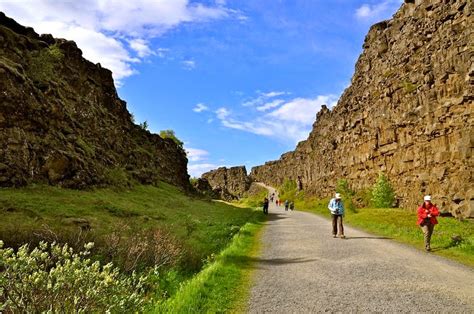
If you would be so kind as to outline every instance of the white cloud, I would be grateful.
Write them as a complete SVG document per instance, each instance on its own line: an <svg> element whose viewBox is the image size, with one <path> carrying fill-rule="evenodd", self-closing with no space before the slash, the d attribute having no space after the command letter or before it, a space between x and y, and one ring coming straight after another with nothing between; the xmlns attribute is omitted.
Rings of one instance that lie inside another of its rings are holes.
<svg viewBox="0 0 474 314"><path fill-rule="evenodd" d="M246 101L241 105L245 107L260 106L262 105L270 99L279 96L289 94L285 92L276 91L272 91L266 93L258 92L258 96L252 99Z"/></svg>
<svg viewBox="0 0 474 314"><path fill-rule="evenodd" d="M160 48L156 49L155 53L158 57L163 58L165 57L167 53L169 53L170 50L167 48Z"/></svg>
<svg viewBox="0 0 474 314"><path fill-rule="evenodd" d="M137 53L140 58L143 58L153 54L156 54L150 49L149 44L146 40L138 38L136 38L129 41L130 48L131 47Z"/></svg>
<svg viewBox="0 0 474 314"><path fill-rule="evenodd" d="M209 108L205 105L201 103L199 103L199 105L198 103L194 109L193 107L193 111L198 113L209 110Z"/></svg>
<svg viewBox="0 0 474 314"><path fill-rule="evenodd" d="M204 159L206 159L209 154L209 152L205 150L201 149L193 148L186 148L186 150L187 156L189 161L193 162L200 161Z"/></svg>
<svg viewBox="0 0 474 314"><path fill-rule="evenodd" d="M276 110L268 114L271 117L277 118L283 121L288 121L296 123L300 123L302 125L310 125L314 122L316 114L321 109L322 105L326 104L331 107L337 100L336 96L330 95L320 95L313 99L297 98L290 101L286 103Z"/></svg>
<svg viewBox="0 0 474 314"><path fill-rule="evenodd" d="M252 133L259 135L277 138L295 143L300 141L306 138L311 130L311 127L315 120L316 115L325 103L329 107L333 107L336 103L338 97L334 95L321 95L311 99L301 98L296 98L285 102L279 99L269 103L266 110L277 108L272 111L264 113L258 107L256 108L260 113L255 117L246 121L240 119L234 118L229 110L223 107L216 111L216 117L224 127Z"/></svg>
<svg viewBox="0 0 474 314"><path fill-rule="evenodd" d="M356 9L355 16L360 20L364 20L372 22L375 20L379 20L388 17L389 12L393 12L397 8L398 8L403 1L401 0L384 0L372 5L370 4L364 4L360 6L360 7Z"/></svg>
<svg viewBox="0 0 474 314"><path fill-rule="evenodd" d="M182 64L184 68L184 69L189 70L193 70L196 66L196 65L195 61L191 60L184 60L183 62L182 60Z"/></svg>
<svg viewBox="0 0 474 314"><path fill-rule="evenodd" d="M202 174L211 170L216 169L220 167L220 165L218 165L210 163L198 163L200 164L196 164L188 165L188 173L189 173L191 177L201 177Z"/></svg>
<svg viewBox="0 0 474 314"><path fill-rule="evenodd" d="M23 0L21 1L0 1L0 10L20 23L27 26L31 26L39 33L50 33L54 36L76 41L79 47L83 51L84 57L95 63L100 63L111 70L115 79L120 80L137 72L132 68L133 62L138 62L142 58L155 54L150 47L149 40L185 23L207 22L212 20L232 17L238 19L241 13L225 7L223 2L213 5L206 5L194 3L189 0L102 0L64 1L42 0ZM166 51L162 50L155 53L161 57Z"/></svg>
<svg viewBox="0 0 474 314"><path fill-rule="evenodd" d="M256 109L259 111L268 111L266 110L272 109L279 106L285 102L285 101L281 99L277 99L275 100L257 107Z"/></svg>
<svg viewBox="0 0 474 314"><path fill-rule="evenodd" d="M215 112L218 119L220 120L224 120L230 115L230 111L227 108L221 107Z"/></svg>

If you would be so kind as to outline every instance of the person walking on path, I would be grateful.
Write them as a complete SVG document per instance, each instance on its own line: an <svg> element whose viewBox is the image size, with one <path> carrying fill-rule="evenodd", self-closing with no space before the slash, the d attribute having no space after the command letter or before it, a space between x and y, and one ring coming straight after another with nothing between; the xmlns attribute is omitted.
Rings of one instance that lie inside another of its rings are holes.
<svg viewBox="0 0 474 314"><path fill-rule="evenodd" d="M287 200L286 199L284 203L285 211L288 211L289 205L289 201Z"/></svg>
<svg viewBox="0 0 474 314"><path fill-rule="evenodd" d="M294 209L294 202L290 202L289 207L292 212Z"/></svg>
<svg viewBox="0 0 474 314"><path fill-rule="evenodd" d="M264 199L263 206L263 213L266 215L268 215L269 202L268 198L265 197Z"/></svg>
<svg viewBox="0 0 474 314"><path fill-rule="evenodd" d="M328 205L328 209L330 210L332 218L333 236L335 238L339 235L341 239L345 238L344 232L343 221L344 212L344 208L340 193L336 193L334 198L331 199Z"/></svg>
<svg viewBox="0 0 474 314"><path fill-rule="evenodd" d="M427 252L431 251L430 243L432 234L434 229L434 225L439 224L436 218L439 214L439 210L435 205L431 203L431 195L425 195L423 204L418 208L417 214L418 212L418 217L417 224L421 227L424 237L424 241L425 249Z"/></svg>

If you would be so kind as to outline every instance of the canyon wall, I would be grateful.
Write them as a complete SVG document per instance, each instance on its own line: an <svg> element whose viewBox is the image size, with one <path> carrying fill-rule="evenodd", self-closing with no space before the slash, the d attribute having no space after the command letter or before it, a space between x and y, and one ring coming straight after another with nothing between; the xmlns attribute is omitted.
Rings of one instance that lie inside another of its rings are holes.
<svg viewBox="0 0 474 314"><path fill-rule="evenodd" d="M190 188L187 170L187 159L184 150L170 139L164 139L134 124L124 102L118 97L110 71L83 59L81 51L74 42L62 39L56 39L49 35L37 35L32 28L23 27L0 12L0 186L4 187L24 185L37 182L76 188L98 185L118 184L131 178L141 183L152 184L162 180L186 189Z"/></svg>
<svg viewBox="0 0 474 314"><path fill-rule="evenodd" d="M282 155L280 159L252 169L250 178L277 187L287 179L296 180L300 175L305 193L321 197L327 197L333 194L337 180L345 178L354 189L359 190L372 186L380 172L385 173L394 187L401 207L413 209L422 202L423 195L430 194L443 211L448 211L459 217L474 216L473 160L472 155L474 144L473 117L474 107L474 45L473 1L464 0L407 0L391 20L381 22L372 26L363 45L363 51L356 64L350 87L346 89L335 107L331 110L325 107L319 112L308 139L299 143L294 151Z"/></svg>
<svg viewBox="0 0 474 314"><path fill-rule="evenodd" d="M246 191L250 188L251 181L247 175L247 172L245 166L240 166L236 167L230 167L232 168L221 167L217 169L203 174L201 178L207 181L214 191L223 199L229 200L233 199L237 199L243 196Z"/></svg>

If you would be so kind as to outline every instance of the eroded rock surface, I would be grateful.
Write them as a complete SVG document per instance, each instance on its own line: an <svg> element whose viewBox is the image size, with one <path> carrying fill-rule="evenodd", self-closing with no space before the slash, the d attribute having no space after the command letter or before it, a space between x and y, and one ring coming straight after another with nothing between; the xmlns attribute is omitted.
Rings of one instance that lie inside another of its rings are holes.
<svg viewBox="0 0 474 314"><path fill-rule="evenodd" d="M300 175L306 193L322 197L330 196L333 192L338 179L346 178L355 189L363 189L372 186L379 172L385 172L395 189L401 206L414 209L422 200L423 194L431 194L436 203L443 209L461 217L474 216L473 152L474 142L473 120L474 104L473 2L465 0L451 1L429 0L406 1L391 20L372 25L363 45L364 50L357 62L351 84L345 91L334 109L323 108L318 114L308 139L298 144L295 151L284 154L280 159L252 169L251 176L255 181L260 181L273 186L279 186L286 179L296 180Z"/></svg>
<svg viewBox="0 0 474 314"><path fill-rule="evenodd" d="M244 194L250 187L251 182L247 174L245 166L240 166L236 167L230 167L232 168L221 167L217 169L203 174L202 178L208 181L213 190L223 199L228 200L237 199L243 196Z"/></svg>
<svg viewBox="0 0 474 314"><path fill-rule="evenodd" d="M32 28L23 27L0 12L0 186L19 186L34 182L41 182L75 188L113 183L131 177L142 183L156 183L159 179L184 188L189 188L189 177L187 173L187 159L184 150L169 139L164 139L145 130L134 124L124 102L118 97L110 71L83 59L81 51L74 42L55 38L50 35L37 35Z"/></svg>

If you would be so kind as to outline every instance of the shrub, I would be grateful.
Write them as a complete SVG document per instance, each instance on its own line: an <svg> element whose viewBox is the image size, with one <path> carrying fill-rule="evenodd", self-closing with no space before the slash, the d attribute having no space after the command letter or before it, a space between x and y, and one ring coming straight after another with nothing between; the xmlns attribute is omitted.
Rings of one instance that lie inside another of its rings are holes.
<svg viewBox="0 0 474 314"><path fill-rule="evenodd" d="M354 201L355 191L350 188L347 180L345 179L339 179L337 183L336 188L336 192L342 194L343 199L345 203L345 206L349 211L356 212L356 207L354 203Z"/></svg>
<svg viewBox="0 0 474 314"><path fill-rule="evenodd" d="M54 76L54 69L57 63L58 63L62 60L64 56L57 44L41 50L32 56L30 60L29 73L33 79L33 80L42 82L51 80Z"/></svg>
<svg viewBox="0 0 474 314"><path fill-rule="evenodd" d="M372 195L371 202L373 207L380 208L388 208L393 207L395 200L395 195L394 191L385 175L381 172L375 184L372 189Z"/></svg>
<svg viewBox="0 0 474 314"><path fill-rule="evenodd" d="M106 169L104 173L105 181L107 184L112 186L124 188L133 186L130 178L128 174L124 168L119 167L115 167L115 168Z"/></svg>
<svg viewBox="0 0 474 314"><path fill-rule="evenodd" d="M119 270L110 263L103 266L98 262L93 262L88 256L94 243L87 244L81 252L76 253L67 244L63 246L54 243L50 244L43 242L31 251L29 245L23 245L16 253L10 248L3 248L3 242L0 240L0 311L13 312L75 312L120 312L137 310L145 305L145 293L149 274L144 276L139 276L134 273L129 276L120 275Z"/></svg>
<svg viewBox="0 0 474 314"><path fill-rule="evenodd" d="M172 130L162 130L159 135L164 139L168 138L174 141L179 147L183 148L184 143L177 138L174 131Z"/></svg>
<svg viewBox="0 0 474 314"><path fill-rule="evenodd" d="M144 122L139 124L140 128L145 131L148 130L149 126L147 121L145 120Z"/></svg>

